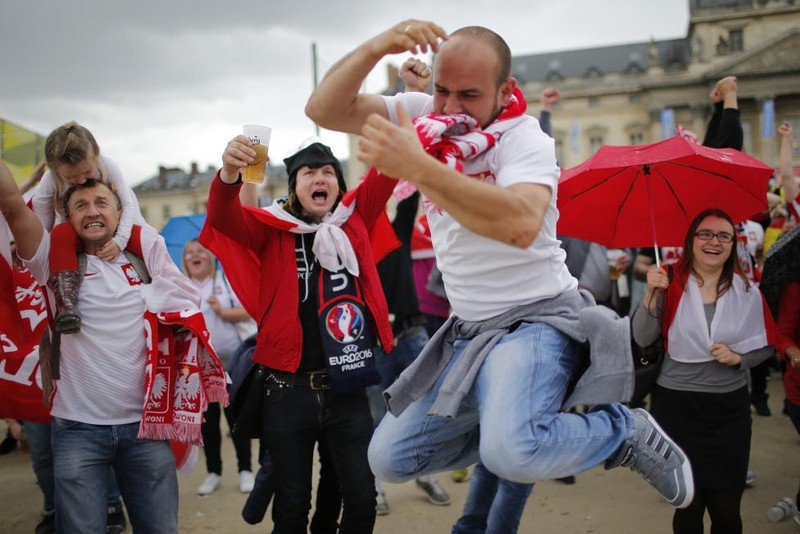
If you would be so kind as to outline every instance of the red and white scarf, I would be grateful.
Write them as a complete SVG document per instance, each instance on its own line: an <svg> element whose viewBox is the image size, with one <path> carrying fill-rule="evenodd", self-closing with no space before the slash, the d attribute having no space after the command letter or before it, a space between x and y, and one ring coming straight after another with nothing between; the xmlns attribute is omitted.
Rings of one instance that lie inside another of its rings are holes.
<svg viewBox="0 0 800 534"><path fill-rule="evenodd" d="M421 143L428 154L458 171L463 173L463 161L476 157L495 146L505 132L516 125L523 119L527 106L525 98L519 87L515 89L508 102L496 119L483 130L474 118L465 114L443 115L433 113L415 118L413 122ZM400 180L395 188L394 196L400 201L415 191L406 180ZM378 172L371 168L369 172Z"/></svg>
<svg viewBox="0 0 800 534"><path fill-rule="evenodd" d="M146 310L144 315L147 340L147 358L145 380L145 400L142 419L138 437L142 439L171 440L202 445L201 423L209 402L219 402L224 406L229 404L224 369L209 340L209 335L201 311L194 311L155 313Z"/></svg>

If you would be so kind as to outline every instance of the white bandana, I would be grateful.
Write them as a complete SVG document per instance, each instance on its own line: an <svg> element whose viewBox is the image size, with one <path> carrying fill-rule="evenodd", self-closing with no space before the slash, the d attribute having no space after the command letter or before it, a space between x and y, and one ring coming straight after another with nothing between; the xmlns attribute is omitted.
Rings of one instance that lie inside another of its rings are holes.
<svg viewBox="0 0 800 534"><path fill-rule="evenodd" d="M341 228L354 211L356 203L355 199L348 205L341 201L333 212L325 214L321 223L308 223L299 219L282 208L283 201L276 200L265 210L278 218L296 225L288 230L293 233L302 234L316 232L312 249L320 264L323 268L331 272L339 271L343 266L354 276L359 276L359 268L356 255L347 235Z"/></svg>
<svg viewBox="0 0 800 534"><path fill-rule="evenodd" d="M748 290L739 276L734 274L732 287L717 300L715 312L709 330L699 286L694 276L690 274L668 334L669 356L674 360L686 363L697 363L714 360L709 349L714 343L722 343L728 346L732 351L743 354L768 345L763 309L763 302L760 292L754 288Z"/></svg>

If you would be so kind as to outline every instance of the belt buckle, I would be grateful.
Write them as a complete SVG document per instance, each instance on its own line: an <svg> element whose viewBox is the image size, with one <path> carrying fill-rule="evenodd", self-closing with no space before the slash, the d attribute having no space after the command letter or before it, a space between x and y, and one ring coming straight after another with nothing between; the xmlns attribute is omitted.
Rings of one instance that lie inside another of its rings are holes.
<svg viewBox="0 0 800 534"><path fill-rule="evenodd" d="M308 373L309 377L309 386L311 390L328 390L329 388L328 379L329 375L327 370L320 370L318 371L313 371Z"/></svg>

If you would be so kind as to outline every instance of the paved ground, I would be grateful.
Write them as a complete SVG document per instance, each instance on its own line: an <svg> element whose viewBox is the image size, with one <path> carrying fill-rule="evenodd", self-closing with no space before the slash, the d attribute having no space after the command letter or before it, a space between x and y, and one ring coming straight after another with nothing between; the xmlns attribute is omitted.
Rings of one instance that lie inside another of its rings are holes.
<svg viewBox="0 0 800 534"><path fill-rule="evenodd" d="M669 533L672 512L637 475L621 469L609 471L595 469L577 476L577 484L568 486L555 482L539 483L528 503L519 532L536 534L567 533L614 534ZM781 382L774 378L770 383L770 404L775 415L768 418L754 416L754 437L751 467L759 475L756 484L744 494L743 509L745 532L759 534L798 533L800 527L791 520L775 523L767 521L766 510L783 496L795 496L800 475L800 441L787 417L779 415L783 395ZM181 495L180 524L182 533L198 533L233 534L271 531L270 521L254 527L245 524L239 515L245 496L238 492L232 445L227 440L223 452L226 469L223 488L209 497L199 497L194 492L206 474L201 461L189 475L179 477ZM441 480L452 497L452 505L443 507L432 506L412 484L388 485L386 490L391 509L390 515L378 517L375 532L380 534L447 533L459 514L464 501L467 485L453 483L445 473ZM38 520L41 498L33 477L27 453L17 451L0 458L0 534L30 533Z"/></svg>

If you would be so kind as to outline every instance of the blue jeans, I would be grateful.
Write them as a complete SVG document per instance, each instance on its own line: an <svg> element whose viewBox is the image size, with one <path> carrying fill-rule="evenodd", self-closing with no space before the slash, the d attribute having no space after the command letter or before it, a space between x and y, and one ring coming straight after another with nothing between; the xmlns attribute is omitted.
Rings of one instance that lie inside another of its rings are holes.
<svg viewBox="0 0 800 534"><path fill-rule="evenodd" d="M387 355L380 347L375 347L375 355L376 367L381 379L380 383L367 388L371 414L376 426L382 419L387 411L385 402L383 398L383 393L396 379L417 357L429 339L424 327L420 326L409 330L406 334L398 338L395 346L391 353Z"/></svg>
<svg viewBox="0 0 800 534"><path fill-rule="evenodd" d="M38 484L43 494L44 500L44 512L53 512L55 508L55 494L53 472L53 463L50 442L50 424L28 421L24 421L23 426L26 438L30 447L31 463Z"/></svg>
<svg viewBox="0 0 800 534"><path fill-rule="evenodd" d="M53 417L52 426L52 446L55 486L57 531L73 533L91 533L104 532L106 527L108 482L112 468L125 503L133 530L138 533L177 533L178 488L174 457L167 441L138 440L139 422L121 425L93 425Z"/></svg>
<svg viewBox="0 0 800 534"><path fill-rule="evenodd" d="M24 421L23 426L30 449L32 467L44 498L44 512L55 512L55 484L53 472L53 460L51 446L51 423L42 423L30 421ZM112 472L109 468L109 484L107 490L107 502L109 507L121 505L120 496Z"/></svg>
<svg viewBox="0 0 800 534"><path fill-rule="evenodd" d="M621 404L599 406L588 413L560 413L570 378L576 366L578 348L573 341L556 329L542 323L524 324L503 336L487 356L455 417L449 418L427 415L444 379L467 345L468 340L455 340L453 357L430 390L397 417L386 415L376 430L369 448L370 464L375 475L382 480L400 483L422 475L465 467L481 459L486 467L501 478L515 482L528 483L571 475L591 468L610 458L634 433L635 423L629 410Z"/></svg>
<svg viewBox="0 0 800 534"><path fill-rule="evenodd" d="M462 515L452 528L452 534L516 534L528 498L533 489L533 484L524 484L502 480L486 469L482 463L478 462L470 479L468 493Z"/></svg>

